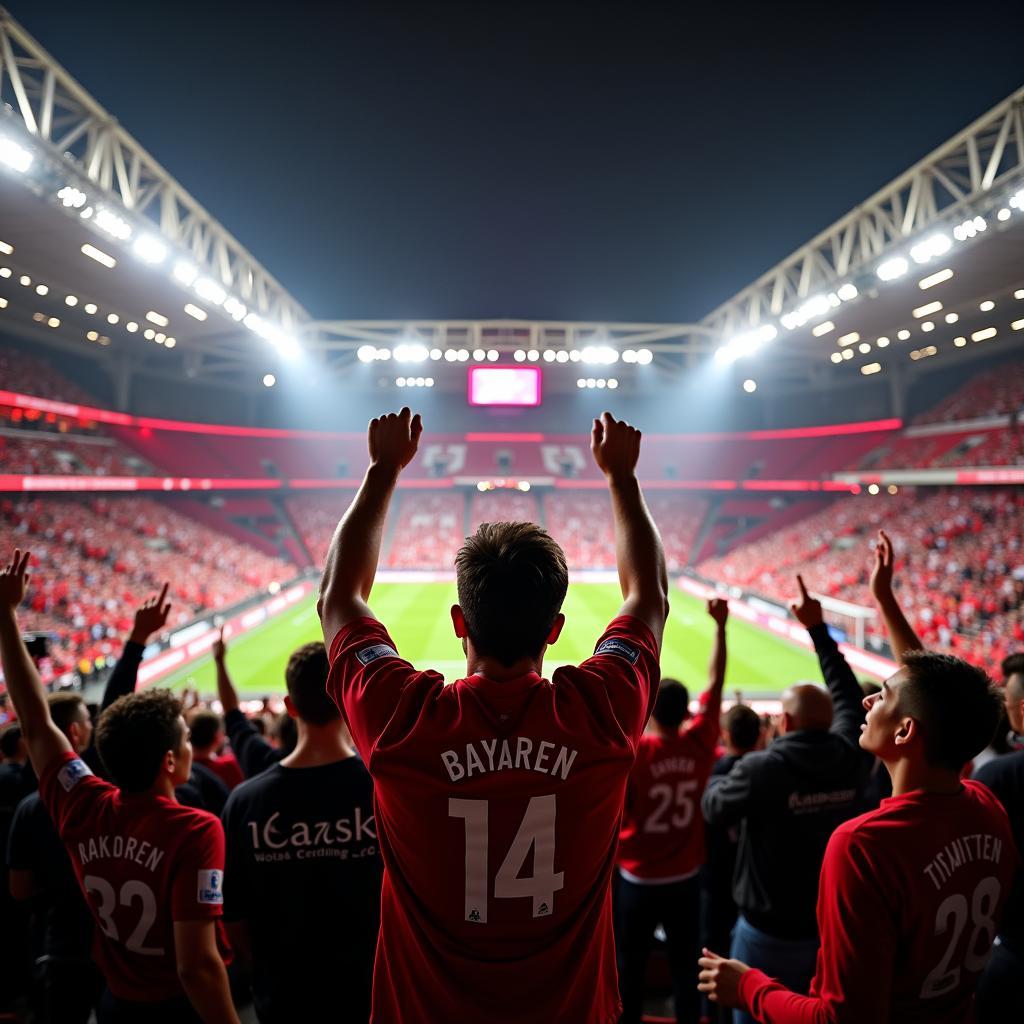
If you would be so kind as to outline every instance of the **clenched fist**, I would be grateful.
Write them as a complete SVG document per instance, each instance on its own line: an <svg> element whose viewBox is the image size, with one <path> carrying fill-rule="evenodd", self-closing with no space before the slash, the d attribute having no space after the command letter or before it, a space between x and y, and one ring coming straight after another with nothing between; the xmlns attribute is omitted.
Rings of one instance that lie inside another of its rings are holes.
<svg viewBox="0 0 1024 1024"><path fill-rule="evenodd" d="M642 436L641 432L624 421L617 421L609 412L604 412L599 419L594 420L591 439L591 447L596 464L609 479L627 478L635 474L635 469L638 461Z"/></svg>
<svg viewBox="0 0 1024 1024"><path fill-rule="evenodd" d="M408 407L403 407L399 413L391 413L372 420L368 428L368 446L371 465L383 467L398 473L412 460L416 453L420 436L422 432L422 422L419 414L413 415Z"/></svg>

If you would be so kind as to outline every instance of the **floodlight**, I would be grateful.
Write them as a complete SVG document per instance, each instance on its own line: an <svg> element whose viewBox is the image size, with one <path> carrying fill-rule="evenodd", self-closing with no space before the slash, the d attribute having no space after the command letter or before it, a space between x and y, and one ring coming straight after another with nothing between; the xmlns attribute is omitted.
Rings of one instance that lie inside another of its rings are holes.
<svg viewBox="0 0 1024 1024"><path fill-rule="evenodd" d="M896 257L885 261L877 268L876 273L879 278L884 281L888 281L893 280L902 276L908 271L909 265L906 259L902 257Z"/></svg>
<svg viewBox="0 0 1024 1024"><path fill-rule="evenodd" d="M136 241L133 246L134 253L145 262L152 264L160 264L166 259L168 252L167 248L159 239L152 235L142 235Z"/></svg>
<svg viewBox="0 0 1024 1024"><path fill-rule="evenodd" d="M32 153L9 138L0 137L0 162L22 174L28 171L33 161Z"/></svg>
<svg viewBox="0 0 1024 1024"><path fill-rule="evenodd" d="M198 269L188 261L180 260L174 264L173 275L177 281L186 286L191 286L198 275Z"/></svg>
<svg viewBox="0 0 1024 1024"><path fill-rule="evenodd" d="M275 375L271 373L268 373L263 376L262 381L263 385L267 388L273 387L276 383L276 379Z"/></svg>
<svg viewBox="0 0 1024 1024"><path fill-rule="evenodd" d="M194 289L197 295L205 300L213 303L217 305L221 305L227 297L227 293L224 288L211 278L205 277L199 277L194 283Z"/></svg>
<svg viewBox="0 0 1024 1024"><path fill-rule="evenodd" d="M120 240L126 240L132 235L132 228L130 224L112 211L104 208L97 211L95 218L96 226L113 237Z"/></svg>

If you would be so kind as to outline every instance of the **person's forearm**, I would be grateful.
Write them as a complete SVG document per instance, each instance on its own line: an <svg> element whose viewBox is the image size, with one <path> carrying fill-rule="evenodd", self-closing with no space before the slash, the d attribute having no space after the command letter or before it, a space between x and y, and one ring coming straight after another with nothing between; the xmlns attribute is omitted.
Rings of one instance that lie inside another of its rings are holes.
<svg viewBox="0 0 1024 1024"><path fill-rule="evenodd" d="M105 687L101 703L101 711L105 710L121 696L133 693L136 687L138 670L144 651L145 640L139 641L133 638L129 638L121 655L112 671Z"/></svg>
<svg viewBox="0 0 1024 1024"><path fill-rule="evenodd" d="M232 1001L227 971L222 960L218 957L212 957L190 969L179 971L179 978L191 1003L205 1024L240 1024Z"/></svg>
<svg viewBox="0 0 1024 1024"><path fill-rule="evenodd" d="M377 570L386 517L391 498L399 477L397 471L378 465L371 465L357 494L334 534L328 553L321 583L321 596L326 599L331 593L344 599L356 597L364 601L368 600Z"/></svg>
<svg viewBox="0 0 1024 1024"><path fill-rule="evenodd" d="M222 714L226 715L228 712L239 709L239 701L237 692L234 687L226 666L226 661L222 658L215 658L218 697L222 707Z"/></svg>
<svg viewBox="0 0 1024 1024"><path fill-rule="evenodd" d="M653 594L656 587L663 599L667 599L668 587L667 570L660 535L647 507L636 476L631 473L628 477L618 478L610 477L608 481L613 510L617 567L623 598L636 598Z"/></svg>
<svg viewBox="0 0 1024 1024"><path fill-rule="evenodd" d="M711 658L709 669L709 682L707 703L705 709L705 713L717 716L721 704L722 692L724 684L727 660L727 652L726 631L724 625L718 625L713 642Z"/></svg>
<svg viewBox="0 0 1024 1024"><path fill-rule="evenodd" d="M15 609L3 607L0 611L0 663L3 669L6 687L16 710L19 724L26 741L30 743L34 736L49 725L49 713L44 689L36 668L22 639Z"/></svg>
<svg viewBox="0 0 1024 1024"><path fill-rule="evenodd" d="M924 649L924 645L917 636L902 610L894 595L890 593L878 599L878 604L890 641L896 661L903 664L904 656L908 651Z"/></svg>

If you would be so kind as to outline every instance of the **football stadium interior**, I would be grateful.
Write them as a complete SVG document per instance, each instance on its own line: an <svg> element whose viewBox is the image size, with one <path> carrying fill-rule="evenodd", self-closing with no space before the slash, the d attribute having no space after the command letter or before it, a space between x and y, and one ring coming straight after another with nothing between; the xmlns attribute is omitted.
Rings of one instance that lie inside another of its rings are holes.
<svg viewBox="0 0 1024 1024"><path fill-rule="evenodd" d="M605 409L643 430L637 476L664 547L670 605L661 659L661 675L685 682L696 706L718 632L706 604L716 596L730 601L725 705L749 701L759 714L779 711L782 692L801 680L821 681L815 644L793 608L800 574L859 681L881 683L902 662L870 589L880 529L892 538L901 606L922 644L991 672L1024 641L1024 87L997 103L701 319L684 323L490 319L329 320L304 306L182 183L190 169L163 165L36 38L0 8L0 559L30 549L31 584L18 616L45 686L99 702L143 601L167 583L170 617L144 644L138 687L168 687L220 710L215 652L223 636L244 712L281 704L290 652L323 636L316 602L331 540L367 472L367 422L407 405L424 420L418 452L396 483L370 602L405 660L454 680L465 674L466 657L447 609L457 603L455 554L482 523L535 522L562 546L570 575L564 632L545 654L545 673L587 660L621 603L613 500L591 450L591 427ZM662 1007L670 986L662 964L653 986Z"/></svg>

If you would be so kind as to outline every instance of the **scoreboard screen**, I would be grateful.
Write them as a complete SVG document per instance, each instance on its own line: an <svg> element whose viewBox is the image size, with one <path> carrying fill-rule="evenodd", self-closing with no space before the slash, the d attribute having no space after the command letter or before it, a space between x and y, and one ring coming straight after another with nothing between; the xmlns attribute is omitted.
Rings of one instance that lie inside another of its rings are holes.
<svg viewBox="0 0 1024 1024"><path fill-rule="evenodd" d="M541 402L541 384L542 376L540 367L471 367L468 371L468 404L475 406L539 406Z"/></svg>

